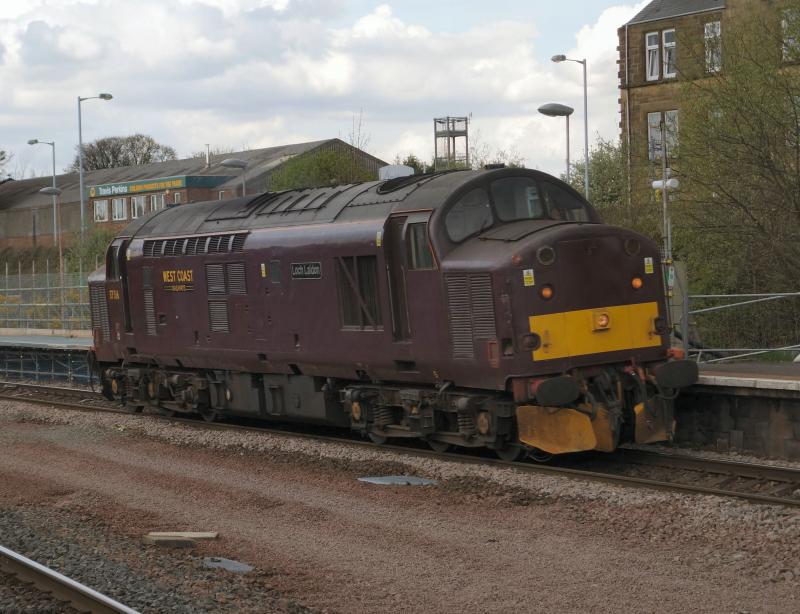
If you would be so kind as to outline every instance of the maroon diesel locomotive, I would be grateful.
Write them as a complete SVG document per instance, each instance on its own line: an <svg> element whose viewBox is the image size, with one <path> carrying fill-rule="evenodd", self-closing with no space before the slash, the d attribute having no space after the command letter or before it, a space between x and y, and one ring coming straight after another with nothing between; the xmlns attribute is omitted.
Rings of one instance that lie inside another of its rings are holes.
<svg viewBox="0 0 800 614"><path fill-rule="evenodd" d="M227 415L350 426L378 442L390 437L421 437L437 450L452 445L492 448L504 459L532 450L551 454L590 450L612 451L622 441L650 442L669 439L673 431L672 401L679 389L695 382L697 367L671 351L659 250L653 242L631 231L603 224L593 207L567 185L541 172L519 169L449 172L365 183L271 193L168 208L132 222L109 246L105 266L89 278L95 358L105 394L133 411L192 412L211 420Z"/></svg>

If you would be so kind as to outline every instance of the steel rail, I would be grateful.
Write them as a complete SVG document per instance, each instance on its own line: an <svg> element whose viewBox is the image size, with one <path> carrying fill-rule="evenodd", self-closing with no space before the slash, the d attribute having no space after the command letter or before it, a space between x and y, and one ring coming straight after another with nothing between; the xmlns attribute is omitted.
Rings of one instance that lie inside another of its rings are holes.
<svg viewBox="0 0 800 614"><path fill-rule="evenodd" d="M6 574L11 575L23 582L31 584L60 601L67 602L80 612L89 612L93 614L139 614L137 610L128 607L82 584L32 560L4 547L0 546L0 571Z"/></svg>
<svg viewBox="0 0 800 614"><path fill-rule="evenodd" d="M465 453L441 452L407 446L380 444L367 441L260 426L247 426L217 422L210 423L197 419L147 414L152 417L195 428L260 433L339 444L347 444L376 450L389 451L408 456L419 456L467 464L500 466L531 473L596 481L615 485L741 499L756 503L800 507L800 498L778 496L623 475L616 473L529 462L511 461L470 455ZM774 472L774 480L796 485L800 490L800 470L784 467L708 459L693 459L680 455L668 455L663 453L628 450L621 453L633 459L634 453L639 453L639 463L645 455L659 459L662 463L668 461L677 465L682 462L692 465L691 469L712 474L721 473L719 467L724 466L725 472L734 477L752 477L753 472L762 472L758 479L770 479L763 476L768 472ZM73 403L54 402L49 400L9 394L0 391L0 398L11 399L86 411L103 411L134 415L124 410ZM65 390L60 388L9 382L0 382L9 386L46 390L55 394ZM66 389L69 394L98 394L78 389ZM710 471L701 466L715 467ZM736 470L744 472L737 475Z"/></svg>

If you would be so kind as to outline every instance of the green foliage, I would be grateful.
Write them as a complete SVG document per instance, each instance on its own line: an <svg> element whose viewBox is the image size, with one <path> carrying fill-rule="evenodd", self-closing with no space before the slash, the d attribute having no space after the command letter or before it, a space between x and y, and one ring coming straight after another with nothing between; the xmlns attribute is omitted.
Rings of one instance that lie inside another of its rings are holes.
<svg viewBox="0 0 800 614"><path fill-rule="evenodd" d="M590 201L597 209L606 223L631 228L656 240L659 239L659 209L648 201L628 201L627 148L623 142L598 137L589 152ZM562 173L560 178L570 184L576 191L583 194L585 186L584 179L585 162L582 158L571 163L569 177Z"/></svg>
<svg viewBox="0 0 800 614"><path fill-rule="evenodd" d="M780 13L760 3L744 6L736 18L727 21L722 43L722 70L705 78L688 81L683 85L680 124L680 148L675 166L682 182L673 211L676 249L687 262L695 290L712 291L779 291L800 289L800 72L785 61L798 53L797 47L784 47ZM800 0L790 0L786 6L800 11ZM691 65L702 65L702 57L697 57ZM797 19L787 27L797 28Z"/></svg>
<svg viewBox="0 0 800 614"><path fill-rule="evenodd" d="M139 134L123 137L105 137L88 144L83 144L83 170L94 170L147 164L177 159L176 152L172 147L158 143L150 136ZM79 164L79 159L77 153L68 170L77 172Z"/></svg>
<svg viewBox="0 0 800 614"><path fill-rule="evenodd" d="M405 158L401 160L399 154L395 156L394 163L408 166L414 169L414 174L416 175L434 172L434 168L433 164L428 164L423 161L413 153L409 153Z"/></svg>
<svg viewBox="0 0 800 614"><path fill-rule="evenodd" d="M82 261L84 272L93 270L96 262L101 266L104 264L106 251L110 243L117 234L113 229L95 226L89 230L83 241L76 241L76 243L64 250L67 271L77 271Z"/></svg>
<svg viewBox="0 0 800 614"><path fill-rule="evenodd" d="M267 178L267 189L271 191L277 191L310 187L318 187L344 184L378 179L375 173L366 169L359 159L360 154L357 150L324 149L296 156L286 162Z"/></svg>

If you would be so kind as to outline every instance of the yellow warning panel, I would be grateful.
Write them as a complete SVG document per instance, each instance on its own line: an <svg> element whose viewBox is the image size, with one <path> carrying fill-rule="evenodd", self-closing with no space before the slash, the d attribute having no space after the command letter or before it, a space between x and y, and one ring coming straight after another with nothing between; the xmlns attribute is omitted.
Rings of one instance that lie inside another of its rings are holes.
<svg viewBox="0 0 800 614"><path fill-rule="evenodd" d="M661 345L661 336L655 332L654 320L658 317L658 304L654 302L637 304L624 305L564 312L529 317L530 332L539 335L542 341L541 346L533 352L533 360L545 360Z"/></svg>
<svg viewBox="0 0 800 614"><path fill-rule="evenodd" d="M611 452L615 450L617 438L612 427L611 417L605 405L598 403L595 407L595 416L591 423L597 440L597 444L595 450L606 452Z"/></svg>
<svg viewBox="0 0 800 614"><path fill-rule="evenodd" d="M571 408L555 408L532 405L526 405L517 407L517 419L519 438L522 443L542 450L552 454L559 454L591 450L595 449L598 443L590 416Z"/></svg>
<svg viewBox="0 0 800 614"><path fill-rule="evenodd" d="M658 412L655 416L646 410L644 403L639 403L634 407L635 421L635 443L650 443L668 440L667 426L664 419L664 412Z"/></svg>

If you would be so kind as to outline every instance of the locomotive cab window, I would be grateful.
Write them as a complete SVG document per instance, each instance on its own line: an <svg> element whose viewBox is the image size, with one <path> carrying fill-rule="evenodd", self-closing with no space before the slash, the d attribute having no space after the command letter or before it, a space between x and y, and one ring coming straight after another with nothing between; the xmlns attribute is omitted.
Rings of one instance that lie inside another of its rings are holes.
<svg viewBox="0 0 800 614"><path fill-rule="evenodd" d="M491 185L491 192L496 213L499 219L505 222L533 219L541 219L545 217L544 207L536 183L533 179L525 177L511 177L494 181Z"/></svg>
<svg viewBox="0 0 800 614"><path fill-rule="evenodd" d="M410 223L407 227L407 242L408 264L410 270L425 270L434 268L433 257L430 247L427 232L427 223L424 222L420 223Z"/></svg>
<svg viewBox="0 0 800 614"><path fill-rule="evenodd" d="M476 188L467 193L453 205L447 213L445 219L445 227L450 240L457 243L493 225L494 221L488 195L483 188Z"/></svg>
<svg viewBox="0 0 800 614"><path fill-rule="evenodd" d="M122 246L122 241L114 241L108 248L106 256L106 279L111 280L120 280L120 268L119 264L120 258L120 250Z"/></svg>
<svg viewBox="0 0 800 614"><path fill-rule="evenodd" d="M589 214L585 204L575 195L555 184L550 182L543 182L543 188L544 200L547 206L548 216L552 219L557 219L578 222L586 222L590 221Z"/></svg>

